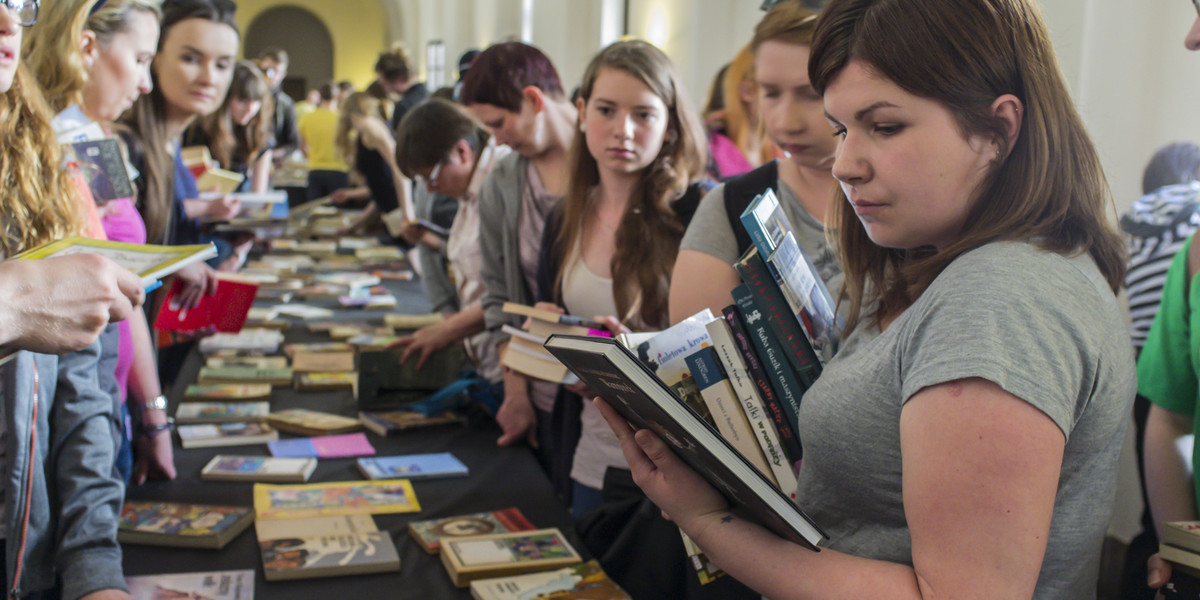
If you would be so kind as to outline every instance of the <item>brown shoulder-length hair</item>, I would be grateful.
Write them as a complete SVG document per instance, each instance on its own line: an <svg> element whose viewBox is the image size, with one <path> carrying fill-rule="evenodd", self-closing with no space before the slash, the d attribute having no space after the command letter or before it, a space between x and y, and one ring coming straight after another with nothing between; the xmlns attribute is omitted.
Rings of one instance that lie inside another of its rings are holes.
<svg viewBox="0 0 1200 600"><path fill-rule="evenodd" d="M26 65L20 61L11 88L0 96L0 180L0 221L3 232L0 243L6 257L47 242L80 233L83 228L82 201L68 181L61 151L51 124L52 115L36 81Z"/></svg>
<svg viewBox="0 0 1200 600"><path fill-rule="evenodd" d="M866 316L877 322L908 307L957 256L991 242L1030 240L1046 250L1065 255L1088 252L1114 291L1120 286L1125 266L1125 248L1105 214L1112 201L1099 158L1068 93L1040 13L1028 0L833 0L819 19L809 61L810 78L820 94L851 61L859 61L913 95L939 102L950 111L964 136L981 135L998 141L1002 151L979 186L958 240L942 250L884 248L873 244L839 188L830 223L836 230L848 301L847 328ZM991 104L1003 94L1014 94L1023 104L1019 136L1009 148L1004 121L993 115ZM874 305L874 314L862 315L863 307Z"/></svg>
<svg viewBox="0 0 1200 600"><path fill-rule="evenodd" d="M195 121L189 128L201 131L208 140L208 146L214 160L223 168L229 169L235 161L253 163L268 146L273 132L274 110L269 81L257 65L250 60L240 60L235 65L228 94L218 110ZM230 111L230 103L234 100L262 103L258 113L244 126L234 123Z"/></svg>
<svg viewBox="0 0 1200 600"><path fill-rule="evenodd" d="M597 77L604 69L617 69L636 77L661 99L667 108L668 122L663 146L655 160L643 170L616 232L616 248L611 264L614 297L620 320L635 329L664 328L669 324L667 305L670 276L685 228L672 208L672 203L682 196L689 184L703 176L707 150L703 130L672 63L661 50L644 41L621 41L602 49L587 66L580 86L580 97L585 106L590 100ZM597 162L587 149L585 136L577 131L569 153L570 176L561 231L555 241L555 250L563 260L556 276L555 295L560 303L563 274L569 258L578 249L586 220L593 216L593 192L600 182Z"/></svg>

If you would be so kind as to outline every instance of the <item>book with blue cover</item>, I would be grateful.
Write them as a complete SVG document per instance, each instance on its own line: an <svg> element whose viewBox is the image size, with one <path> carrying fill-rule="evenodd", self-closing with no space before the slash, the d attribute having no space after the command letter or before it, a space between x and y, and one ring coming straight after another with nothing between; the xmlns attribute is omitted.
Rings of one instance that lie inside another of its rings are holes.
<svg viewBox="0 0 1200 600"><path fill-rule="evenodd" d="M434 453L397 456L359 458L356 464L364 476L371 480L399 478L416 479L425 479L447 477L468 476L469 468L450 453Z"/></svg>
<svg viewBox="0 0 1200 600"><path fill-rule="evenodd" d="M268 447L273 457L288 458L344 458L366 456L373 456L376 451L367 439L363 432L349 434L325 436L310 438L300 438L277 440L268 442Z"/></svg>

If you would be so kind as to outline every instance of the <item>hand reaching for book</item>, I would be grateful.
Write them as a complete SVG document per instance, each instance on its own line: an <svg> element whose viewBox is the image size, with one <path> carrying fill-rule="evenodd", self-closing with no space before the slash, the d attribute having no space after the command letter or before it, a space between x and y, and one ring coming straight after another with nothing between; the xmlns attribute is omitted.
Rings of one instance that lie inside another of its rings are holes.
<svg viewBox="0 0 1200 600"><path fill-rule="evenodd" d="M52 354L58 354L81 349L92 343L108 324L126 319L143 303L145 296L140 277L101 256L90 254L77 254L34 261L14 260L0 263L0 342L13 348Z"/></svg>
<svg viewBox="0 0 1200 600"><path fill-rule="evenodd" d="M198 305L203 296L210 296L216 293L218 282L215 271L205 263L199 261L181 269L175 274L176 278L182 282L182 289L178 296L181 306L192 308Z"/></svg>
<svg viewBox="0 0 1200 600"><path fill-rule="evenodd" d="M417 360L416 368L421 369L430 355L448 346L455 340L450 333L445 330L444 322L420 329L408 336L403 337L391 346L405 349L399 360L399 364L403 364L416 354Z"/></svg>
<svg viewBox="0 0 1200 600"><path fill-rule="evenodd" d="M691 534L703 527L714 518L728 513L729 503L716 489L671 451L659 437L649 430L636 431L602 399L597 397L593 401L618 438L622 451L630 466L634 481L663 512L664 516L674 521Z"/></svg>
<svg viewBox="0 0 1200 600"><path fill-rule="evenodd" d="M519 373L506 368L504 375L504 384L505 396L495 418L504 433L497 441L497 446L508 446L526 440L533 449L539 447L536 433L537 416L528 393L529 380Z"/></svg>

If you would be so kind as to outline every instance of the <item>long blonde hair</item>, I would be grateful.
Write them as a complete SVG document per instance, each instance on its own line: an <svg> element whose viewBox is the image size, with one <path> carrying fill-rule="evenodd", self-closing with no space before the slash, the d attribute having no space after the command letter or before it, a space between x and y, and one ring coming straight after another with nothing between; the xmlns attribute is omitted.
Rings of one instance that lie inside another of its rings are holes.
<svg viewBox="0 0 1200 600"><path fill-rule="evenodd" d="M725 71L721 88L726 135L730 138L750 163L756 166L775 159L777 151L775 144L766 137L764 128L760 119L752 119L741 96L741 85L747 82L754 86L754 52L748 44L736 56Z"/></svg>
<svg viewBox="0 0 1200 600"><path fill-rule="evenodd" d="M128 31L130 15L135 11L144 11L161 18L159 3L154 0L107 0L101 8L92 13L92 8L99 0L61 0L50 10L42 10L37 26L37 34L24 36L22 57L36 76L51 110L56 114L69 106L80 104L82 91L88 80L88 73L83 61L81 47L83 32L89 30L95 33L98 42L105 46L115 34Z"/></svg>
<svg viewBox="0 0 1200 600"><path fill-rule="evenodd" d="M0 171L0 218L3 229L0 244L6 256L64 237L80 233L83 225L80 203L63 167L63 157L51 124L52 115L29 68L21 61L18 66L11 88L0 97Z"/></svg>
<svg viewBox="0 0 1200 600"><path fill-rule="evenodd" d="M683 195L688 185L703 175L707 148L699 119L688 103L683 87L671 62L661 50L643 41L621 41L606 47L595 56L585 71L579 95L585 104L590 100L597 77L603 69L619 69L640 80L662 100L668 111L667 139L655 160L640 172L640 180L616 231L616 248L611 264L614 297L620 320L634 328L664 328L668 323L667 302L670 276L685 228L672 208L672 203ZM570 180L564 204L563 224L555 244L557 255L564 258L556 277L555 296L561 303L561 287L567 259L580 245L586 221L594 210L592 196L600 181L597 162L589 152L584 134L576 133L570 151Z"/></svg>
<svg viewBox="0 0 1200 600"><path fill-rule="evenodd" d="M1048 33L1037 8L1028 0L834 0L819 19L808 66L814 87L820 94L851 61L863 61L872 71L914 95L936 101L952 114L962 134L985 136L1001 144L1001 152L977 190L958 240L939 252L929 248L907 249L885 248L872 243L839 187L829 221L836 229L848 296L847 328L857 323L865 306L876 307L868 317L876 322L909 306L953 260L964 253L993 241L1035 240L1041 249L1065 255L1088 252L1114 291L1120 284L1125 266L1125 246L1105 214L1112 201L1097 154L1063 80ZM1006 122L993 115L992 102L1003 94L1014 94L1024 106L1019 135L1009 148Z"/></svg>
<svg viewBox="0 0 1200 600"><path fill-rule="evenodd" d="M354 92L343 101L340 110L335 142L338 152L347 163L352 166L356 154L355 149L356 133L353 126L352 116L382 118L380 100L370 93L364 92Z"/></svg>

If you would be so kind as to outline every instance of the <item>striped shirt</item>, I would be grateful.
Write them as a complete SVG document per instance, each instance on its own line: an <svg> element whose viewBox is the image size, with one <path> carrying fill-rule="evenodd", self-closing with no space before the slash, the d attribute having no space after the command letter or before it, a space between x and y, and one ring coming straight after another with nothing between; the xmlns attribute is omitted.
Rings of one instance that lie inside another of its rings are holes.
<svg viewBox="0 0 1200 600"><path fill-rule="evenodd" d="M1166 186L1135 201L1130 210L1120 220L1121 229L1128 233L1129 256L1128 269L1125 279L1132 323L1131 334L1134 347L1140 353L1159 307L1166 274L1175 255L1184 245L1188 237L1200 227L1200 181Z"/></svg>

